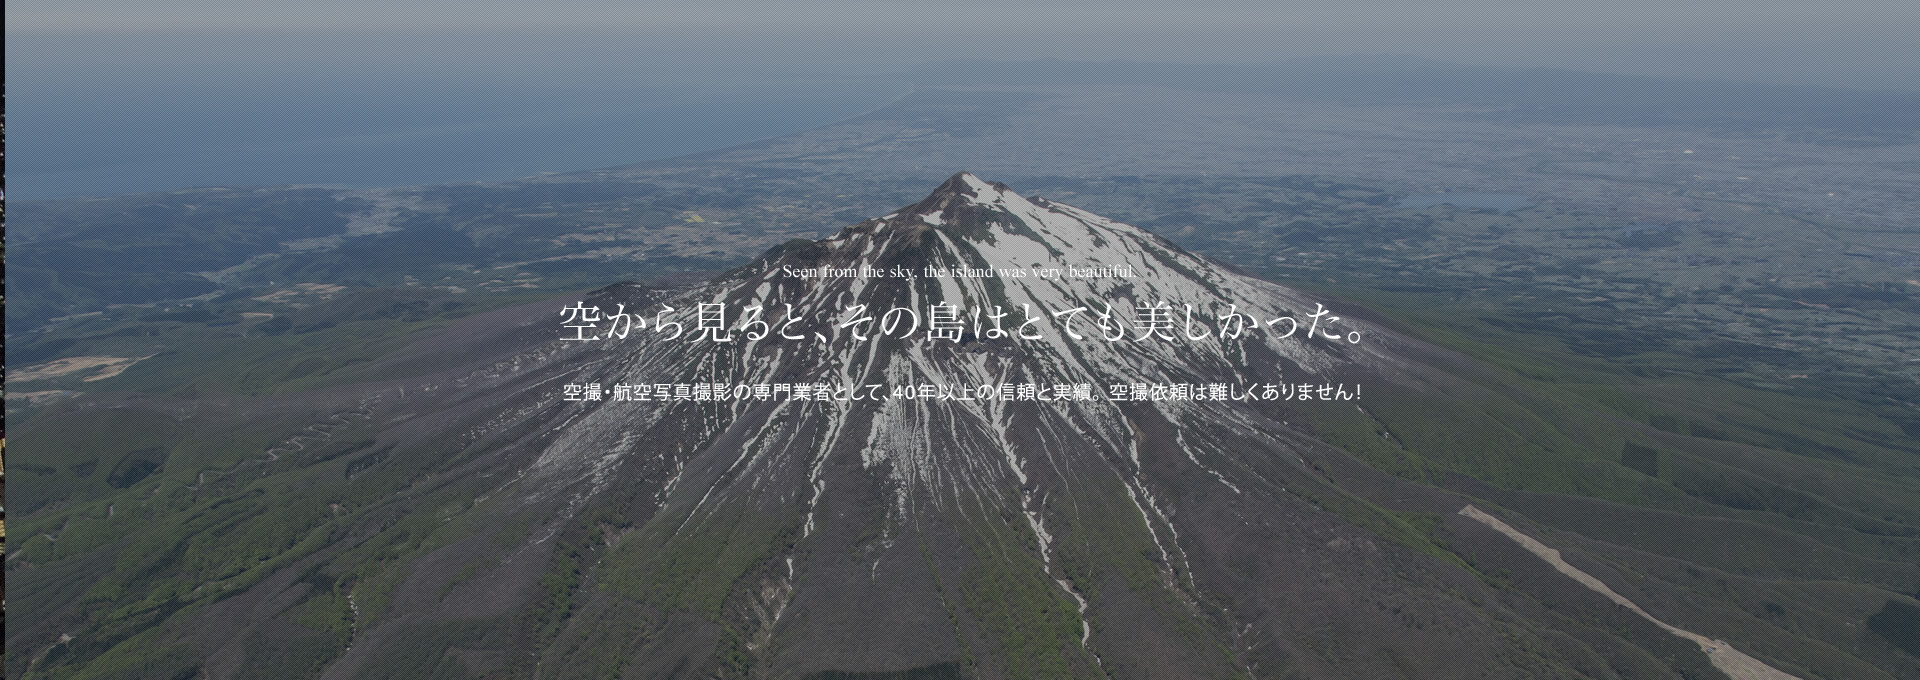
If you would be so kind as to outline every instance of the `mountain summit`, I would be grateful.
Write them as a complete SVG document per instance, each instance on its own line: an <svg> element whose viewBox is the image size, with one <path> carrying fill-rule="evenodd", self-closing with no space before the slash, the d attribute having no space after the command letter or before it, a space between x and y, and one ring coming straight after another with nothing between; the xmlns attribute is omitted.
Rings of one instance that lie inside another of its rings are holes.
<svg viewBox="0 0 1920 680"><path fill-rule="evenodd" d="M1603 494L1688 508L1657 478L1660 453L1646 448L1639 472L1610 459L1632 432L1566 402L1542 400L1484 365L1401 336L1350 308L1229 269L1147 231L961 172L919 202L816 241L793 241L709 281L674 288L618 283L583 297L478 315L361 371L368 381L239 403L208 397L111 402L112 418L219 434L214 443L135 452L187 470L135 485L102 512L7 558L16 587L13 670L143 677L502 678L848 678L1599 677L1778 673L1718 641L1655 617L1734 630L1754 614L1676 601L1577 551L1596 543L1546 533L1510 513L1517 505L1564 522L1653 516L1592 499ZM165 520L88 551L74 548L118 515ZM1714 576L1644 560L1672 583ZM1909 573L1875 562L1860 572L1893 581Z"/></svg>
<svg viewBox="0 0 1920 680"><path fill-rule="evenodd" d="M668 676L671 668L775 676L952 668L974 677L1227 676L1322 663L1302 641L1334 631L1399 630L1372 643L1411 658L1422 650L1485 650L1482 656L1433 657L1429 670L1479 674L1501 644L1490 623L1465 602L1432 590L1420 557L1321 507L1341 495L1307 453L1325 448L1288 419L1296 408L1275 390L1330 390L1349 399L1364 379L1402 370L1380 349L1397 342L1373 325L1337 317L1302 293L1233 272L1147 231L959 173L921 202L816 242L792 243L710 284L661 299L607 297L597 305L672 309L651 328L577 351L572 382L592 384L693 384L745 391L715 401L587 402L554 414L550 438L505 494L609 508L614 521L584 538L607 542L580 610L545 648L558 668L583 662L590 648L615 643L632 677ZM1390 667L1389 657L1364 657L1324 666L1363 674ZM679 332L699 325L699 311L726 321L691 342ZM794 385L828 385L831 398L791 398ZM597 639L608 628L638 631L619 641ZM943 309L956 327L934 334Z"/></svg>

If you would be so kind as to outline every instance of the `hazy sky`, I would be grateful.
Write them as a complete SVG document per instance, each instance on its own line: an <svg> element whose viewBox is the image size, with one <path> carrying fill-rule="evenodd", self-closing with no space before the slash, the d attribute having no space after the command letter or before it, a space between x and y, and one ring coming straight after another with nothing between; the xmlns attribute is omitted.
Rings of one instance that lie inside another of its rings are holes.
<svg viewBox="0 0 1920 680"><path fill-rule="evenodd" d="M1177 1L1173 0L949 0L909 3L872 0L674 0L330 0L16 0L5 3L11 185L17 198L107 194L213 184L335 183L368 186L505 178L642 161L798 131L884 104L909 86L894 74L921 62L959 58L1268 63L1309 56L1408 55L1477 65L1560 68L1657 76L1920 90L1920 3L1913 0L1460 0Z"/></svg>
<svg viewBox="0 0 1920 680"><path fill-rule="evenodd" d="M502 27L645 28L674 27L726 28L771 27L782 31L842 27L861 29L1021 28L1114 30L1132 27L1209 27L1229 23L1267 28L1304 26L1347 29L1369 26L1430 26L1438 29L1489 21L1509 30L1573 25L1602 29L1649 30L1672 25L1696 27L1771 25L1780 28L1813 24L1867 28L1901 16L1911 22L1920 12L1906 0L1856 0L1818 3L1790 0L1475 0L1444 2L1425 0L1296 0L1289 2L1249 0L1022 0L971 0L915 3L878 0L707 0L701 1L565 0L531 3L520 0L334 0L329 2L237 0L24 0L7 4L8 26L26 29L177 28L287 28L397 29Z"/></svg>
<svg viewBox="0 0 1920 680"><path fill-rule="evenodd" d="M1912 0L1607 0L1313 0L1288 2L1127 0L1096 2L1081 0L949 0L934 2L743 0L566 0L540 3L500 0L335 0L331 2L238 0L17 0L6 4L9 76L25 68L55 70L72 61L253 59L234 36L308 34L267 59L398 59L410 68L418 62L486 60L500 43L546 35L557 40L506 61L579 58L568 51L661 49L684 63L778 66L808 63L883 64L952 57L1123 59L1195 62L1260 62L1312 55L1405 54L1490 65L1540 65L1642 74L1920 89L1920 3ZM57 47L30 54L11 48L15 37L130 34L127 52L93 45L83 54L64 54ZM408 54L415 35L438 47ZM464 47L449 37L467 35ZM319 36L340 38L332 47Z"/></svg>

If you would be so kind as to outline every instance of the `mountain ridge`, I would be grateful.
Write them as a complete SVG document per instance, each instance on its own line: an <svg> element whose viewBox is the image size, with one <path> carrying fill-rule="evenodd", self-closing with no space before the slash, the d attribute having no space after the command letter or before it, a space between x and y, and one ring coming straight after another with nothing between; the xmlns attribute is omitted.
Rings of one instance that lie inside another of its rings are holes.
<svg viewBox="0 0 1920 680"><path fill-rule="evenodd" d="M1246 461L1230 451L1283 452L1312 440L1280 417L1217 404L1082 402L1024 405L891 400L849 406L803 402L707 404L695 433L679 431L695 419L598 410L565 420L569 431L544 450L525 478L542 495L561 496L568 484L591 484L587 497L602 496L624 475L597 452L632 438L711 442L658 469L653 551L694 560L705 534L790 516L759 568L743 563L737 576L760 584L706 605L722 619L737 618L739 645L766 639L755 667L826 670L873 671L938 664L987 649L966 666L983 676L1209 668L1225 675L1262 663L1208 643L1210 578L1225 579L1190 540L1207 532L1174 519L1181 509L1245 517L1232 500L1253 493L1296 514L1309 508L1286 486L1323 484L1300 454ZM678 298L685 304L792 306L811 319L857 303L918 308L949 301L1061 306L1116 292L1183 305L1230 300L1304 306L1305 299L1276 285L1231 275L1149 233L1051 202L1032 201L962 173L914 207L855 225L805 251L790 249ZM829 379L838 384L1155 381L1279 377L1265 365L1318 373L1355 358L1285 342L1144 342L1069 344L1056 332L1040 343L912 341L833 327L797 346L741 341L716 356L707 345L629 345L584 379L612 385L630 366L697 383ZM1105 265L1125 257L1142 274L1135 280L1044 281L985 278L781 279L779 263L794 258L841 267L1039 266L1091 252ZM970 581L963 564L979 564L983 552L1027 556L996 569L997 596L944 584ZM990 631L996 599L1079 613L1049 626L1007 609L1008 629ZM672 569L658 560L631 573L628 595L647 602ZM1394 593L1465 624L1464 612L1404 585ZM843 603L877 598L890 603L883 627ZM1226 550L1241 555L1278 552L1271 535ZM1060 645L1061 666L1033 657L1035 640ZM882 580L881 565L914 564L914 551L928 564ZM998 516L1008 521L999 528L964 530L967 523ZM867 653L874 647L896 650L892 667ZM1122 608L1137 612L1123 625L1105 612ZM608 556L639 558L631 542ZM1334 543L1373 546L1362 533ZM863 640L857 654L834 641ZM847 580L865 567L869 584ZM1448 647L1485 644L1453 638Z"/></svg>
<svg viewBox="0 0 1920 680"><path fill-rule="evenodd" d="M221 450L258 449L237 463L144 480L119 499L122 519L178 508L181 518L122 535L112 550L60 556L86 534L35 544L9 572L41 594L10 642L37 652L29 673L82 663L94 673L156 649L172 655L149 666L231 677L280 673L326 677L831 677L836 673L955 673L978 678L1118 676L1507 677L1714 674L1704 652L1575 583L1486 525L1459 514L1469 501L1495 514L1522 504L1526 479L1549 479L1571 491L1676 508L1657 479L1592 454L1619 446L1607 422L1529 401L1525 388L1473 373L1487 369L1364 320L1342 319L1337 339L1282 331L1266 318L1324 310L1311 294L1236 274L1139 229L959 173L922 201L817 241L785 246L709 282L668 288L621 283L575 299L464 322L430 343L362 370L368 382L251 404L123 405L227 434ZM1580 552L1658 570L1605 546L1508 516L1506 520L1665 619L1752 651L1766 647L1714 629L1745 613L1664 598L1664 589ZM930 385L1089 385L1088 399L805 398L773 398L775 385ZM1299 378L1366 386L1358 400L1109 398L1112 384L1282 384ZM791 277L784 265L918 272L929 266L1061 270L1078 258L1134 271L1126 277ZM1118 314L1160 303L1218 323L1225 305L1264 322L1229 338L1222 323L1109 330L1085 320L1111 300ZM851 306L925 311L942 304L983 310L949 338L848 323ZM565 399L563 385L706 387L707 400ZM569 340L561 307L633 316L625 332L595 326L595 341ZM1035 338L1010 322L993 336L984 311L996 305L1022 324L1036 307ZM1887 565L1872 582L1899 585L1913 573ZM178 452L165 465L192 471L199 460ZM77 621L98 632L54 642ZM702 312L718 309L726 322L702 329ZM766 316L763 329L741 315L756 304ZM802 324L781 336L787 304Z"/></svg>

